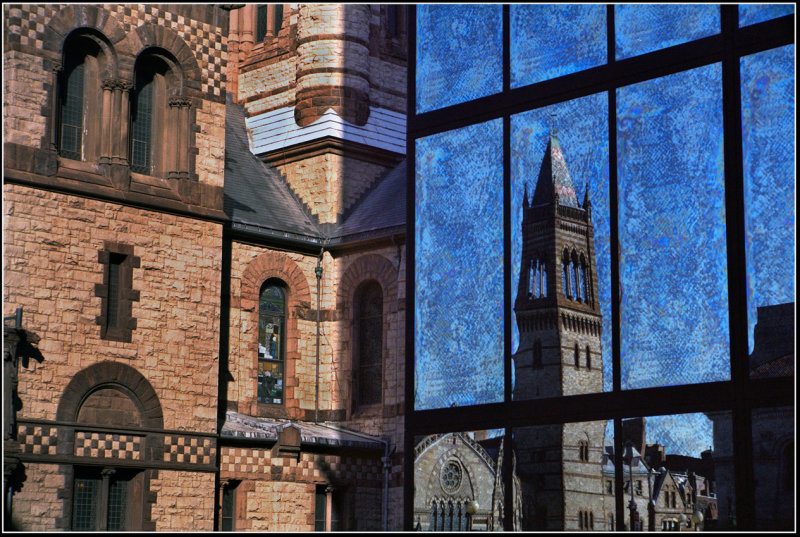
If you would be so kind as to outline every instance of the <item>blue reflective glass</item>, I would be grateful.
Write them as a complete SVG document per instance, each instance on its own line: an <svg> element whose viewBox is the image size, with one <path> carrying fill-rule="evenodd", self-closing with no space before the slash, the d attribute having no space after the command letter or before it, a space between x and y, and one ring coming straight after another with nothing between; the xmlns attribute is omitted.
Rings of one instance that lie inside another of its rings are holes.
<svg viewBox="0 0 800 537"><path fill-rule="evenodd" d="M611 390L611 341L609 213L608 96L602 93L511 116L511 277L512 309L526 310L526 304L520 303L520 273L527 260L522 259L526 234L523 230L523 204L526 196L532 205L551 133L555 134L574 196L560 197L560 203L569 206L584 207L587 190L591 207L591 220L593 227L594 266L597 274L597 293L602 319L601 349L592 349L594 367L599 366L602 358L603 378L601 384L588 389L585 383L565 388L566 392ZM541 252L549 265L544 281L555 287L557 280L566 281L560 254L554 245L551 249ZM538 339L552 352L553 346L547 343L546 333L539 333L530 341L520 341L520 320L512 311L512 354L522 353ZM521 383L515 390L515 399L525 399L537 397L536 387L529 389L522 385L526 381L515 372L514 383ZM548 293L549 297L565 296L566 289L563 285L561 291ZM537 395L541 397L552 395L540 388ZM522 360L515 358L515 367L521 366Z"/></svg>
<svg viewBox="0 0 800 537"><path fill-rule="evenodd" d="M758 349L750 364L762 375L790 374L787 364L776 363L789 354L793 339L793 304L795 300L795 242L794 238L795 220L795 80L794 76L795 54L794 44L741 58L743 161L747 264L749 347L751 353Z"/></svg>
<svg viewBox="0 0 800 537"><path fill-rule="evenodd" d="M724 380L730 378L722 115L720 64L707 66L621 88L617 92L618 165L620 234L621 368L623 389Z"/></svg>
<svg viewBox="0 0 800 537"><path fill-rule="evenodd" d="M633 4L615 6L616 58L621 59L665 48L719 33L720 25L720 6L711 4L705 5L648 5Z"/></svg>
<svg viewBox="0 0 800 537"><path fill-rule="evenodd" d="M511 26L510 31L511 42L510 55L511 66L510 81L512 88L534 83L572 73L606 63L607 58L606 9L604 5L534 5L512 5L510 9Z"/></svg>
<svg viewBox="0 0 800 537"><path fill-rule="evenodd" d="M417 36L416 111L420 113L490 95L502 91L502 7L498 5L419 5L417 9Z"/></svg>
<svg viewBox="0 0 800 537"><path fill-rule="evenodd" d="M793 14L795 11L794 4L744 4L738 6L739 20L739 24L741 27L766 21L771 19Z"/></svg>
<svg viewBox="0 0 800 537"><path fill-rule="evenodd" d="M416 141L415 314L416 366L415 405L416 410L503 401L503 253L502 120L496 120L420 139Z"/></svg>

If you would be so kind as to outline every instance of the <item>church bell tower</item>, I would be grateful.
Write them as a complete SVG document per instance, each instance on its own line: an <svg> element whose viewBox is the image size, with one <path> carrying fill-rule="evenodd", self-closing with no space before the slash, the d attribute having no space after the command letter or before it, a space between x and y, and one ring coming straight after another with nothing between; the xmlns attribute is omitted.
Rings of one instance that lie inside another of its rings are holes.
<svg viewBox="0 0 800 537"><path fill-rule="evenodd" d="M514 310L519 331L519 347L514 356L515 377L514 400L521 400L599 392L603 391L603 370L601 346L602 319L598 295L591 204L587 190L580 205L557 135L551 131L532 198L528 197L527 184L523 200L521 268ZM605 421L524 428L515 431L518 471L523 490L523 530L605 530L601 464L604 441Z"/></svg>

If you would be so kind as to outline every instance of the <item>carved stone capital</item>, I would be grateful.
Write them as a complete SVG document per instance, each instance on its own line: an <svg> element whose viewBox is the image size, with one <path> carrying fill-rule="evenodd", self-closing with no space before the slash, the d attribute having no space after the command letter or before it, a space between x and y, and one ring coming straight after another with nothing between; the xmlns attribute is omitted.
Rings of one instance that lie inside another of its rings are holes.
<svg viewBox="0 0 800 537"><path fill-rule="evenodd" d="M179 96L174 96L169 99L169 107L188 108L191 106L191 99L187 97Z"/></svg>

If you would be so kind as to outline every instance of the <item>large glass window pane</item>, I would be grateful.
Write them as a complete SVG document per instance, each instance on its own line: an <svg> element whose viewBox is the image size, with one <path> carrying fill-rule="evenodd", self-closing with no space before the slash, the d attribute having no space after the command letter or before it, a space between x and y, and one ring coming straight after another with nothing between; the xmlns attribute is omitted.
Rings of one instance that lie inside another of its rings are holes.
<svg viewBox="0 0 800 537"><path fill-rule="evenodd" d="M792 375L794 370L795 229L795 128L794 116L795 110L794 45L790 45L741 58L743 162L745 190L749 341L751 374L758 377Z"/></svg>
<svg viewBox="0 0 800 537"><path fill-rule="evenodd" d="M622 420L621 441L622 447L623 490L617 492L623 495L625 510L624 526L644 531L700 531L732 528L727 518L729 510L725 509L725 520L720 519L722 504L733 505L733 475L731 462L731 415L729 411L704 414L700 413L639 417ZM604 460L604 470L606 493L615 487L613 426L609 423Z"/></svg>
<svg viewBox="0 0 800 537"><path fill-rule="evenodd" d="M455 432L419 437L415 438L414 461L414 502L413 513L414 529L418 531L444 531L453 532L476 531L503 531L504 487L502 476L503 454L503 430L479 431ZM515 495L520 490L515 486Z"/></svg>
<svg viewBox="0 0 800 537"><path fill-rule="evenodd" d="M795 13L794 4L789 3L787 4L744 4L738 6L739 20L739 26L744 26L766 21L771 19L793 14Z"/></svg>
<svg viewBox="0 0 800 537"><path fill-rule="evenodd" d="M630 5L615 5L616 58L622 59L672 46L719 33L720 29L720 6L711 4L705 5L681 5L677 4L655 5L628 4Z"/></svg>
<svg viewBox="0 0 800 537"><path fill-rule="evenodd" d="M502 120L496 120L416 140L416 282L415 308L416 360L415 406L417 410L503 401L503 305L503 245Z"/></svg>
<svg viewBox="0 0 800 537"><path fill-rule="evenodd" d="M521 529L527 531L563 530L574 531L607 531L615 510L613 491L606 492L608 458L605 439L606 421L594 421L519 428L513 431L514 454L516 459L515 480L521 492L519 515ZM613 460L611 465L613 481Z"/></svg>
<svg viewBox="0 0 800 537"><path fill-rule="evenodd" d="M512 352L514 359L514 400L602 391L611 389L611 339L608 164L608 96L603 93L512 116L511 123L512 152L511 184ZM573 322L556 323L554 319L563 317ZM558 210L554 200L555 193L558 197Z"/></svg>
<svg viewBox="0 0 800 537"><path fill-rule="evenodd" d="M511 47L510 54L511 64L510 83L513 88L569 74L605 63L607 58L606 9L604 5L535 5L514 5L510 6L511 24Z"/></svg>
<svg viewBox="0 0 800 537"><path fill-rule="evenodd" d="M419 5L417 9L417 101L416 110L421 113L496 93L502 90L502 5Z"/></svg>
<svg viewBox="0 0 800 537"><path fill-rule="evenodd" d="M724 175L720 64L706 66L622 88L617 91L618 167L619 182L621 329L622 389L726 380L730 378Z"/></svg>

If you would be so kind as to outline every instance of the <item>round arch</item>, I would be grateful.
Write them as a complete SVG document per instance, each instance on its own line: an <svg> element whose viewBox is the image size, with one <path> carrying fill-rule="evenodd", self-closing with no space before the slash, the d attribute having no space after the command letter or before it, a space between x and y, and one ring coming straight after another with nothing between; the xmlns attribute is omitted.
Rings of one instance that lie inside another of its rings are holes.
<svg viewBox="0 0 800 537"><path fill-rule="evenodd" d="M78 372L68 384L59 402L56 414L57 421L70 422L77 421L79 411L84 401L93 393L102 388L114 388L118 389L130 397L139 410L143 427L163 429L163 413L158 396L149 381L134 368L123 363L108 361L103 361L88 367Z"/></svg>

